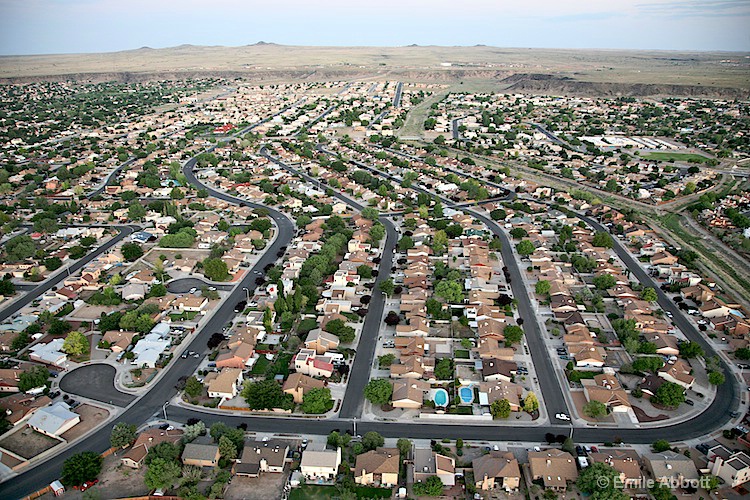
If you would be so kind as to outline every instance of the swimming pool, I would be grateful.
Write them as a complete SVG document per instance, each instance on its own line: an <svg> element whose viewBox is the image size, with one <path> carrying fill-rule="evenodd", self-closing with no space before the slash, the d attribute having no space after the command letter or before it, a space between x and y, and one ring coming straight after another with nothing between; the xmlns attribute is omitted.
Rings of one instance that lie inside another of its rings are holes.
<svg viewBox="0 0 750 500"><path fill-rule="evenodd" d="M472 386L463 386L459 388L459 396L463 404L471 404L474 399L474 392Z"/></svg>
<svg viewBox="0 0 750 500"><path fill-rule="evenodd" d="M443 407L447 406L448 402L448 392L444 389L440 388L435 390L433 396L433 400L437 406L441 406Z"/></svg>

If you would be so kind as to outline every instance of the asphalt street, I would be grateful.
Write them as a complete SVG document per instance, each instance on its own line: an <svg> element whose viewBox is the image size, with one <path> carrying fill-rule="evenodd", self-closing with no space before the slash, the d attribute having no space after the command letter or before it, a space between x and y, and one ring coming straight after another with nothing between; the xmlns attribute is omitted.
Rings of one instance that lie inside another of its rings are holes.
<svg viewBox="0 0 750 500"><path fill-rule="evenodd" d="M369 379L370 369L375 353L385 301L383 294L374 287L366 318L362 328L355 358L347 382L347 389L339 411L340 418L355 418L361 415L364 402L364 389ZM381 216L380 221L386 229L386 238L385 247L379 267L379 272L376 283L389 278L393 262L393 250L396 244L397 232L392 222L388 217ZM268 154L267 150L264 146L260 151L261 155L274 163L314 184L320 181L298 170ZM333 189L333 196L358 210L365 208L361 204Z"/></svg>
<svg viewBox="0 0 750 500"><path fill-rule="evenodd" d="M44 281L23 296L15 300L0 310L0 322L4 321L24 307L57 285L70 275L74 274L94 259L137 230L141 229L137 226L109 226L118 229L120 233L109 240L109 241L88 253L83 257L68 266L68 271L63 270L58 272L55 276Z"/></svg>
<svg viewBox="0 0 750 500"><path fill-rule="evenodd" d="M189 293L189 291L195 288L199 290L203 287L213 287L218 290L225 291L231 290L234 286L233 284L221 284L208 282L197 278L182 278L173 280L167 283L167 289L170 293L181 294Z"/></svg>
<svg viewBox="0 0 750 500"><path fill-rule="evenodd" d="M240 204L255 208L267 208L278 229L277 237L255 265L236 286L227 299L222 302L218 309L201 329L189 342L187 349L202 353L208 353L206 343L213 333L222 331L222 327L234 316L234 306L245 298L245 286L252 294L256 287L255 280L257 276L253 271L257 270L262 272L267 264L273 264L278 259L277 252L284 246L288 245L295 232L294 225L290 219L277 210L237 198L202 184L197 180L193 172L196 161L194 157L186 163L183 171L191 183L208 190L211 195L233 204ZM101 452L109 448L109 438L112 426L105 426L81 441L26 471L0 484L0 498L20 498L33 492L59 477L63 462L69 457L79 452L93 450ZM144 396L134 402L117 418L117 422L124 422L140 425L161 414L164 404L177 394L176 386L180 377L192 374L202 360L189 357L187 359L175 358L170 366ZM283 421L276 420L268 425L282 432L285 425ZM117 397L121 393L112 387L112 396Z"/></svg>
<svg viewBox="0 0 750 500"><path fill-rule="evenodd" d="M427 424L396 422L357 422L357 434L376 431L388 437L402 437L440 439L446 437L478 440L542 442L548 432L568 435L572 432L575 441L593 443L621 439L626 443L651 443L657 439L684 440L700 437L725 424L729 418L729 412L739 406L739 385L727 365L721 361L728 375L727 382L718 388L717 396L707 411L689 421L663 427L642 429L584 428L556 425L539 427L450 424ZM230 425L247 424L250 431L278 433L326 434L335 429L342 431L352 428L352 417L360 415L363 398L362 389L369 376L369 366L374 354L381 315L374 314L380 294L373 294L369 318L376 318L370 327L366 319L360 343L360 352L355 361L341 413L342 418L318 420L276 417L233 416L177 407L166 407L170 420L183 422L192 417L200 418L207 423L222 421ZM506 236L503 240L503 257L511 273L511 285L519 303L519 312L525 320L526 339L535 365L547 409L551 414L566 410L565 400L547 354L538 348L543 342L517 263L510 253L510 243ZM102 451L109 447L110 426L105 426L81 441L30 469L0 484L0 498L20 498L57 479L65 459L78 452L91 450ZM186 359L178 358L146 394L126 409L117 420L139 425L162 414L164 403L174 396L179 378L191 374L201 360L190 357ZM277 251L290 242L294 232L294 225L285 215L268 207L242 200L199 183L192 172L196 162L194 157L185 165L184 172L190 182L208 190L211 195L234 204L267 208L278 227L278 236L252 270L261 270L277 260ZM234 305L245 297L244 286L254 292L256 275L250 270L215 313L190 342L188 348L201 353L208 352L206 343L211 334L218 331L232 318ZM659 303L665 310L673 313L675 322L688 338L699 343L709 356L715 353L712 347L682 314L668 297L655 287L659 296ZM651 284L652 280L618 242L614 250L642 283ZM388 233L381 269L391 257L395 240L395 228L384 219ZM500 238L504 236L496 224L477 212L465 210L487 224ZM70 270L74 272L94 258L96 254L79 260ZM583 219L598 230L605 229L597 222L584 216ZM389 174L379 172L366 165L354 162L361 167L393 179ZM104 383L102 391L117 390ZM120 240L134 230L130 228L128 233L120 232ZM453 203L444 199L447 207ZM117 241L108 242L109 248Z"/></svg>
<svg viewBox="0 0 750 500"><path fill-rule="evenodd" d="M121 392L114 387L114 380L116 368L107 364L97 363L80 367L66 373L60 381L59 388L64 392L81 396L122 407L126 407L136 399L134 395Z"/></svg>

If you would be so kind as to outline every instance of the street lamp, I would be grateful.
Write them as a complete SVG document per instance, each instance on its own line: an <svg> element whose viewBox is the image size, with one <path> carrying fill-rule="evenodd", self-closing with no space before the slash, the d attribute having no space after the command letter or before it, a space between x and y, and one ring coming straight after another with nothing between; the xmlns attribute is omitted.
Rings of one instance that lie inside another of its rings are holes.
<svg viewBox="0 0 750 500"><path fill-rule="evenodd" d="M243 287L243 289L246 293L246 300L249 304L250 300L249 289L247 287Z"/></svg>
<svg viewBox="0 0 750 500"><path fill-rule="evenodd" d="M167 420L167 416L166 407L171 403L168 401L166 401L163 406L162 408L164 416L164 420L166 421Z"/></svg>

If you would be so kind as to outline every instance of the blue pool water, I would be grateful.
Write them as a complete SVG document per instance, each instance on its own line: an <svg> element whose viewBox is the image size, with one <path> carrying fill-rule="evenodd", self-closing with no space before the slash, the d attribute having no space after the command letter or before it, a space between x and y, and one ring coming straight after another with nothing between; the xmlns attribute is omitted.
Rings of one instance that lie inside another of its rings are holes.
<svg viewBox="0 0 750 500"><path fill-rule="evenodd" d="M447 406L448 400L448 396L447 392L443 389L437 389L434 394L433 400L437 406Z"/></svg>
<svg viewBox="0 0 750 500"><path fill-rule="evenodd" d="M459 396L463 404L471 404L474 399L474 392L472 388L468 386L464 386L459 389Z"/></svg>

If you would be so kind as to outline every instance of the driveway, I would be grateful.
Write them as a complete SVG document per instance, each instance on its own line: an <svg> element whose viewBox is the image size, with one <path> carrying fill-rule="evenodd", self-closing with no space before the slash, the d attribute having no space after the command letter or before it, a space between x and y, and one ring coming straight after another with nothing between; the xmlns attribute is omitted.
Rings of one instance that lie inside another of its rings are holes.
<svg viewBox="0 0 750 500"><path fill-rule="evenodd" d="M106 403L110 403L118 406L125 407L134 400L136 396L121 392L114 387L114 379L116 371L113 366L105 364L91 364L76 369L66 374L60 381L59 386L62 391Z"/></svg>

